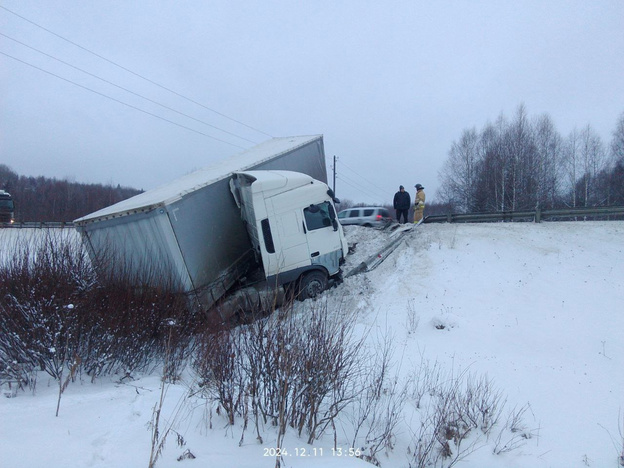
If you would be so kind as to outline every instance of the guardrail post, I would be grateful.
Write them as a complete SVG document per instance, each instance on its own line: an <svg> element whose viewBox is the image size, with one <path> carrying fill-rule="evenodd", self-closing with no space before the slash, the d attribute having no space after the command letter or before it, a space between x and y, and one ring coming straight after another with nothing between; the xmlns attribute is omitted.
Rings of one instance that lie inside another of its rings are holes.
<svg viewBox="0 0 624 468"><path fill-rule="evenodd" d="M541 209L539 208L537 208L535 212L535 223L540 223L541 221Z"/></svg>

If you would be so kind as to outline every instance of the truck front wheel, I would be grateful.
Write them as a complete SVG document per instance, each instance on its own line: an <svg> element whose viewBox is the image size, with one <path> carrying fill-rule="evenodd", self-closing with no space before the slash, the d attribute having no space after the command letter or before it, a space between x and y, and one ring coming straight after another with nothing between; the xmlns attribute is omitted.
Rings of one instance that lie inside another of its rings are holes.
<svg viewBox="0 0 624 468"><path fill-rule="evenodd" d="M297 298L301 301L312 298L318 297L323 291L327 289L328 283L327 274L318 270L314 270L304 275L301 279L299 285L299 292Z"/></svg>

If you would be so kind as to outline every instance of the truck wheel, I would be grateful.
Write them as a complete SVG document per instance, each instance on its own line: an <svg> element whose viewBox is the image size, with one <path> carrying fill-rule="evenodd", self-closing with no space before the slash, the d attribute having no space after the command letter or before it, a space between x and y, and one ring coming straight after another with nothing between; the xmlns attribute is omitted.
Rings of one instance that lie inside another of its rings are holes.
<svg viewBox="0 0 624 468"><path fill-rule="evenodd" d="M304 275L301 279L299 285L299 290L298 299L301 301L312 298L318 297L323 291L327 289L328 283L327 275L323 272L315 270Z"/></svg>

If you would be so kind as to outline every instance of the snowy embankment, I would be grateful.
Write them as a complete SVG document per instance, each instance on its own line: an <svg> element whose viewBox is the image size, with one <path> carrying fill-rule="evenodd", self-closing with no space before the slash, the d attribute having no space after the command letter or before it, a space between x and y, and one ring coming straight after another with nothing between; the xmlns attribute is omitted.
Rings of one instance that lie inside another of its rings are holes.
<svg viewBox="0 0 624 468"><path fill-rule="evenodd" d="M464 375L487 376L502 396L508 410L523 408L522 430L512 443L516 450L492 453L502 446L496 427L488 437L471 436L472 448L455 466L464 467L615 467L622 448L624 407L624 244L624 222L603 222L425 225L406 235L400 246L373 271L346 279L343 285L325 294L325 299L357 311L356 333L366 333L371 340L385 337L391 339L396 372L403 381L420 372L457 376ZM102 378L91 384L87 376L67 386L58 419L54 417L58 386L40 374L35 393L18 392L16 398L0 398L0 466L147 467L150 453L150 422L160 394L157 370L154 375L136 376L134 381L119 384L119 377ZM273 467L276 460L270 456L275 439L258 444L249 432L240 447L241 427L227 427L223 416L206 410L200 401L186 396L195 383L189 379L168 386L162 414L168 425L182 436L186 445L178 446L172 435L157 463L157 467L202 466ZM289 432L283 446L290 450L284 464L295 467L371 466L344 453L332 452L333 441L326 437L311 446ZM394 451L379 457L383 467L407 467L414 454L407 452L420 424L414 402L407 401L393 441ZM350 243L358 242L356 253L348 261L347 269L357 265L387 243L390 233L350 226L345 230ZM10 229L1 231L2 250L6 251ZM187 449L197 458L176 462ZM351 434L344 432L339 444L348 443ZM305 302L296 309L305 314Z"/></svg>

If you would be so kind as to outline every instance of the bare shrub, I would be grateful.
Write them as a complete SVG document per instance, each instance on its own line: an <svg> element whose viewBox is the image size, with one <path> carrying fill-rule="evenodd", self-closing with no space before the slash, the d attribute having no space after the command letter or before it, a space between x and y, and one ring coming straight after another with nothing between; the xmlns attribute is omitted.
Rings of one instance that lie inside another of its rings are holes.
<svg viewBox="0 0 624 468"><path fill-rule="evenodd" d="M173 432L177 435L177 441L179 446L184 446L186 443L182 435L174 430L174 426L182 411L183 405L179 402L174 409L171 418L163 424L162 420L161 422L163 409L168 387L171 381L172 372L168 368L173 362L171 359L174 348L173 343L175 323L170 321L167 325L169 330L166 345L160 388L159 400L154 406L152 413L152 418L149 424L151 432L151 442L150 459L148 465L149 468L153 468L164 449L169 434ZM178 460L189 459L196 458L188 449Z"/></svg>
<svg viewBox="0 0 624 468"><path fill-rule="evenodd" d="M291 428L300 436L305 434L310 445L330 428L335 431L335 418L362 392L359 384L362 355L360 351L363 341L353 338L353 315L343 313L339 318L328 310L327 302L319 300L305 302L305 311L295 314L293 301L287 304L278 312L237 328L207 333L202 339L193 366L207 398L225 412L230 425L238 418L243 418L243 433L252 421L256 439L262 442L265 424L278 428L277 449L286 431Z"/></svg>
<svg viewBox="0 0 624 468"><path fill-rule="evenodd" d="M618 421L618 425L620 441L620 447L618 461L621 466L624 466L624 416L622 416Z"/></svg>
<svg viewBox="0 0 624 468"><path fill-rule="evenodd" d="M428 364L421 367L422 378L412 379L415 384L416 407L420 409L421 415L418 430L413 433L413 441L409 451L412 456L410 466L415 467L440 466L451 467L482 446L489 437L494 427L499 424L505 401L502 394L486 376L479 377L463 372L458 375L443 375L437 371L433 374L432 369L438 369L437 364L432 367ZM520 425L521 414L516 414L514 419ZM501 439L500 434L497 443Z"/></svg>
<svg viewBox="0 0 624 468"><path fill-rule="evenodd" d="M442 371L438 362L431 363L425 360L421 354L421 361L417 370L416 370L410 375L409 380L412 383L409 390L411 398L417 408L421 408L423 398L427 395L433 393L440 383L442 379L441 373Z"/></svg>
<svg viewBox="0 0 624 468"><path fill-rule="evenodd" d="M400 384L397 371L393 372L392 353L392 347L393 337L386 335L379 344L374 346L370 351L368 363L365 368L366 372L362 379L362 390L354 402L352 414L352 421L354 428L354 433L351 443L351 447L358 447L362 459L377 466L382 466L378 456L381 451L389 452L394 448L395 430L401 419L408 392L408 384Z"/></svg>
<svg viewBox="0 0 624 468"><path fill-rule="evenodd" d="M194 369L200 377L199 386L203 388L209 398L219 404L218 408L222 408L226 415L228 424L233 425L237 416L241 414L241 404L244 386L241 364L240 347L238 341L240 337L238 330L225 329L221 331L205 333L200 339L197 350L199 358L194 361Z"/></svg>
<svg viewBox="0 0 624 468"><path fill-rule="evenodd" d="M407 307L407 311L406 328L408 334L412 334L415 333L419 325L420 317L416 309L413 299L409 299Z"/></svg>
<svg viewBox="0 0 624 468"><path fill-rule="evenodd" d="M497 424L501 415L501 410L505 403L501 391L493 387L493 382L485 376L478 377L472 374L466 376L465 389L460 393L455 401L458 417L467 425L473 428L478 429L484 434L488 436L494 424Z"/></svg>
<svg viewBox="0 0 624 468"><path fill-rule="evenodd" d="M527 440L533 438L533 432L526 427L524 419L526 412L530 408L528 404L519 408L515 407L509 411L507 419L505 423L501 428L495 440L495 444L493 449L493 453L498 455L516 450L526 444Z"/></svg>
<svg viewBox="0 0 624 468"><path fill-rule="evenodd" d="M601 424L599 424L607 433L611 439L613 445L617 454L617 462L620 466L624 466L624 416L620 410L618 413L618 425L619 439L613 436L609 430Z"/></svg>
<svg viewBox="0 0 624 468"><path fill-rule="evenodd" d="M0 325L5 332L0 335L0 371L24 387L28 384L37 369L45 371L59 383L59 399L68 384L84 371L93 378L103 373L121 372L125 374L152 365L164 357L168 338L167 324L176 323L175 330L170 338L168 371L173 379L178 374L192 346L192 328L195 321L185 298L166 287L148 288L128 277L116 282L99 279L86 253L77 238L53 231L43 231L38 242L26 240L12 247L12 255L4 258L0 265L0 289L7 292L0 298Z"/></svg>
<svg viewBox="0 0 624 468"><path fill-rule="evenodd" d="M0 324L5 332L0 340L0 356L7 370L40 368L56 380L59 386L59 395L56 413L58 417L61 395L75 377L81 362L80 338L89 328L89 316L83 310L86 289L93 284L94 277L87 257L75 240L64 236L47 233L33 249L27 242L17 246L11 259L5 259L0 268L0 284L3 290L11 291L0 298ZM64 370L70 371L68 377L63 381ZM14 378L24 378L18 374Z"/></svg>

